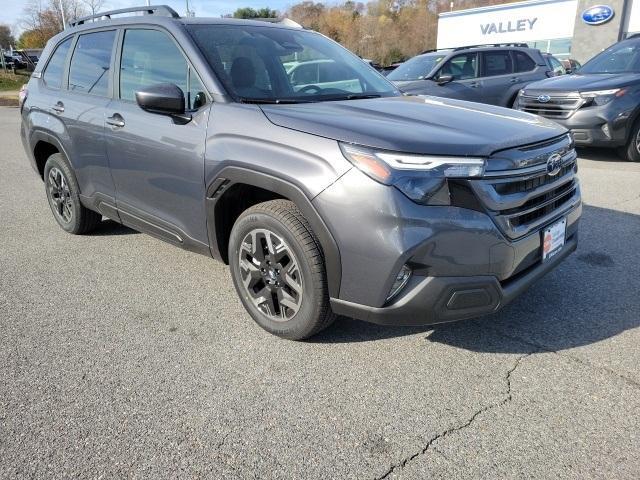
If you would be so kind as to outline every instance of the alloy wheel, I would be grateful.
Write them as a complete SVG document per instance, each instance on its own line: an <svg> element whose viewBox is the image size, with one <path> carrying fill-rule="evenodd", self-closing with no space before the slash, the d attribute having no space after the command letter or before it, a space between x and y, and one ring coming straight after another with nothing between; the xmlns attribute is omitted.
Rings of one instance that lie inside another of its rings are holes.
<svg viewBox="0 0 640 480"><path fill-rule="evenodd" d="M49 171L48 180L48 189L49 197L56 215L65 223L70 223L73 217L73 205L71 197L71 193L68 182L62 171L58 167L54 167Z"/></svg>
<svg viewBox="0 0 640 480"><path fill-rule="evenodd" d="M280 236L267 229L253 229L245 236L240 247L239 256L239 268L243 286L247 293L250 300L256 308L271 319L277 321L286 321L292 318L301 308L303 293L303 281L298 262L291 249Z"/></svg>

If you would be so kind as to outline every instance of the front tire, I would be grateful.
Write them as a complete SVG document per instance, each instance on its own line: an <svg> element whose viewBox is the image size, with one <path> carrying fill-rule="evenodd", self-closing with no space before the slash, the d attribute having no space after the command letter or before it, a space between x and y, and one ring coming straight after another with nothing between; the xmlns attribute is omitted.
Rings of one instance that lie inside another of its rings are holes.
<svg viewBox="0 0 640 480"><path fill-rule="evenodd" d="M636 121L629 136L629 139L626 146L618 148L618 152L623 159L634 162L640 162L640 121Z"/></svg>
<svg viewBox="0 0 640 480"><path fill-rule="evenodd" d="M49 156L44 168L44 179L47 198L54 217L61 228L72 234L84 234L94 229L101 220L101 215L86 208L81 203L79 197L79 188L74 173L67 159L59 153Z"/></svg>
<svg viewBox="0 0 640 480"><path fill-rule="evenodd" d="M233 226L229 243L229 261L233 282L244 306L256 323L269 332L286 339L299 340L311 337L331 324L336 318L330 308L324 260L320 246L307 221L295 204L286 200L275 200L256 205L243 212Z"/></svg>

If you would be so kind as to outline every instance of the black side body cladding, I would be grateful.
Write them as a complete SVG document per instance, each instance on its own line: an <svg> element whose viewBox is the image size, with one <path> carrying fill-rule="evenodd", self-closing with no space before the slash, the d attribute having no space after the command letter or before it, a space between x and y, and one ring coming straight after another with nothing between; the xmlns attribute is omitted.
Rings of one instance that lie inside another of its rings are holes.
<svg viewBox="0 0 640 480"><path fill-rule="evenodd" d="M224 191L236 184L242 184L254 186L274 193L290 200L296 204L310 224L320 243L325 257L326 269L330 297L339 297L341 274L341 263L339 250L336 242L328 228L313 206L310 200L300 188L288 182L268 174L254 171L239 167L226 167L219 172L215 180L207 188L206 197L207 225L211 254L215 259L225 261L219 246L224 243L221 239L221 233L216 231L216 205L224 195Z"/></svg>

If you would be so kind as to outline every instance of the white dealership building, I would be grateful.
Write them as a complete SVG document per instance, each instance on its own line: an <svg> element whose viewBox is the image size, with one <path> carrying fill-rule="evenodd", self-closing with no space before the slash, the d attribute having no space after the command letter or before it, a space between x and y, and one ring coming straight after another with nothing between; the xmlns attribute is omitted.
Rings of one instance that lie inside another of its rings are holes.
<svg viewBox="0 0 640 480"><path fill-rule="evenodd" d="M589 1L585 0L530 0L527 1L448 12L439 14L437 44L438 48L445 48L475 45L505 43L525 43L542 51L552 53L560 58L574 58L583 63L597 53L611 44L634 33L640 33L640 0ZM606 15L594 17L593 12L600 14L604 11Z"/></svg>

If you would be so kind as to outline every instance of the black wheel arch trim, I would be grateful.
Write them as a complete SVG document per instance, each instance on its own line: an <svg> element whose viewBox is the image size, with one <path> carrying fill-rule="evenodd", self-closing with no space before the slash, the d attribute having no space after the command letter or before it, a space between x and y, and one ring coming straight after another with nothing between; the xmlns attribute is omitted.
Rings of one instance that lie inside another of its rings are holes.
<svg viewBox="0 0 640 480"><path fill-rule="evenodd" d="M341 274L341 264L340 253L336 242L328 227L317 211L308 197L299 187L287 181L266 173L259 172L240 167L229 166L222 169L208 186L206 192L206 203L207 225L211 254L215 259L223 260L220 250L219 239L216 231L215 208L218 201L224 197L224 191L220 191L222 186L225 191L235 184L244 184L264 189L291 200L300 210L309 223L319 241L323 251L330 297L339 297Z"/></svg>
<svg viewBox="0 0 640 480"><path fill-rule="evenodd" d="M71 158L63 144L56 136L46 131L39 129L34 129L30 134L28 139L29 147L29 153L35 164L37 161L35 154L35 148L39 141L48 143L54 146L58 151L61 154L65 157L71 166L71 167L75 169Z"/></svg>

